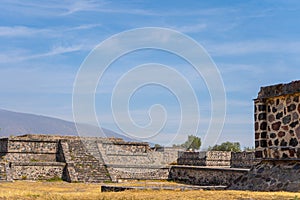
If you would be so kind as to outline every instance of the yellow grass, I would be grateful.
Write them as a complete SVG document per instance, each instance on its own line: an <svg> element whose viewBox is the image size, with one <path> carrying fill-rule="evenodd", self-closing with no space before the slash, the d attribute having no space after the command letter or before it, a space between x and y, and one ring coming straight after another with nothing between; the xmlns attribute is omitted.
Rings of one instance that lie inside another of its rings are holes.
<svg viewBox="0 0 300 200"><path fill-rule="evenodd" d="M131 200L138 199L150 200L155 199L173 200L180 199L184 199L188 200L193 199L206 199L210 200L221 199L242 199L246 200L255 199L296 199L300 198L300 193L278 192L261 192L239 191L166 191L153 191L149 190L143 191L133 191L100 193L100 184L69 183L63 182L40 182L18 181L13 183L0 183L0 199L7 199L12 200L23 199L27 200L36 199L57 200L61 199L66 200L84 199L88 200L97 199L114 199L118 200L125 199ZM135 182L133 185L143 184L152 185L159 184L155 182L151 183L140 182L142 183ZM167 185L176 183L161 183ZM126 183L128 186L130 183Z"/></svg>

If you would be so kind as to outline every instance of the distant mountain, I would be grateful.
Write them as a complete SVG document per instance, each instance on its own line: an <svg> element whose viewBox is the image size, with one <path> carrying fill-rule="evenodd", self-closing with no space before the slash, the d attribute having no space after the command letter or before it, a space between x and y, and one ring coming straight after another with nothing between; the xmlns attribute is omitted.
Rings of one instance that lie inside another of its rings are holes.
<svg viewBox="0 0 300 200"><path fill-rule="evenodd" d="M38 115L23 113L9 111L0 109L0 135L1 137L13 135L34 134L41 134L64 135L78 135L76 130L75 123L55 118ZM85 136L112 137L121 138L127 141L132 141L132 139L123 135L119 134L107 129L102 128L103 132L99 132L99 130L97 127L89 125L81 125L80 128L84 130L82 131Z"/></svg>

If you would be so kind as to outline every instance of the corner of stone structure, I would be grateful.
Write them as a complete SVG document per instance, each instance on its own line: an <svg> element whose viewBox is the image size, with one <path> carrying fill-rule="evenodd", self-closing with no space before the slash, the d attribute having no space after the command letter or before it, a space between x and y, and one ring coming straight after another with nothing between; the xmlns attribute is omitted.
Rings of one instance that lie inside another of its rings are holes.
<svg viewBox="0 0 300 200"><path fill-rule="evenodd" d="M273 191L278 191L282 190L291 191L299 191L300 187L299 183L300 175L300 112L300 81L295 81L285 84L278 84L261 88L256 99L254 99L254 118L255 140L255 157L262 160L260 163L252 168L248 174L241 177L232 184L228 189L256 190Z"/></svg>

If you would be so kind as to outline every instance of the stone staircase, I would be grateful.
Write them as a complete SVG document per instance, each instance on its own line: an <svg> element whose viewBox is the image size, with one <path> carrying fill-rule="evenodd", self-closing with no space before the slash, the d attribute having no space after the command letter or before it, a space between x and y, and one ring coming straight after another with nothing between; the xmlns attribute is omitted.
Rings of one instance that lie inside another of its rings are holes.
<svg viewBox="0 0 300 200"><path fill-rule="evenodd" d="M105 162L104 161L98 147L97 141L93 140L82 140L83 143L88 151L88 153L89 153L95 158L102 164L104 165Z"/></svg>
<svg viewBox="0 0 300 200"><path fill-rule="evenodd" d="M104 163L101 155L98 149L96 141L91 141L71 140L73 141L68 141L68 143L70 154L71 159L74 163L74 167L77 175L77 178L78 182L100 182L109 181L111 180L108 172Z"/></svg>

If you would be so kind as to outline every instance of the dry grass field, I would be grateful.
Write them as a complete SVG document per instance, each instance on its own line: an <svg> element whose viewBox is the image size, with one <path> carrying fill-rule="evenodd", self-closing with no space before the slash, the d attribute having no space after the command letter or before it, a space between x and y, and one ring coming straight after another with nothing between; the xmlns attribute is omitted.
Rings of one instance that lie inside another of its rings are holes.
<svg viewBox="0 0 300 200"><path fill-rule="evenodd" d="M213 200L218 199L259 199L263 199L267 200L272 199L300 199L300 193L276 192L260 192L238 191L165 191L164 190L158 191L153 191L149 190L143 191L108 192L101 193L100 188L100 184L69 183L63 182L42 182L20 181L9 183L6 182L0 183L0 199L15 200L23 199L28 200L35 199L58 200L74 200L83 199L88 200L97 199L101 200L112 199L120 200L124 199L128 200L143 199L145 200L160 199L168 200L183 199L189 200L194 199L209 199ZM166 185L170 183L162 183ZM147 182L142 184L148 184Z"/></svg>

